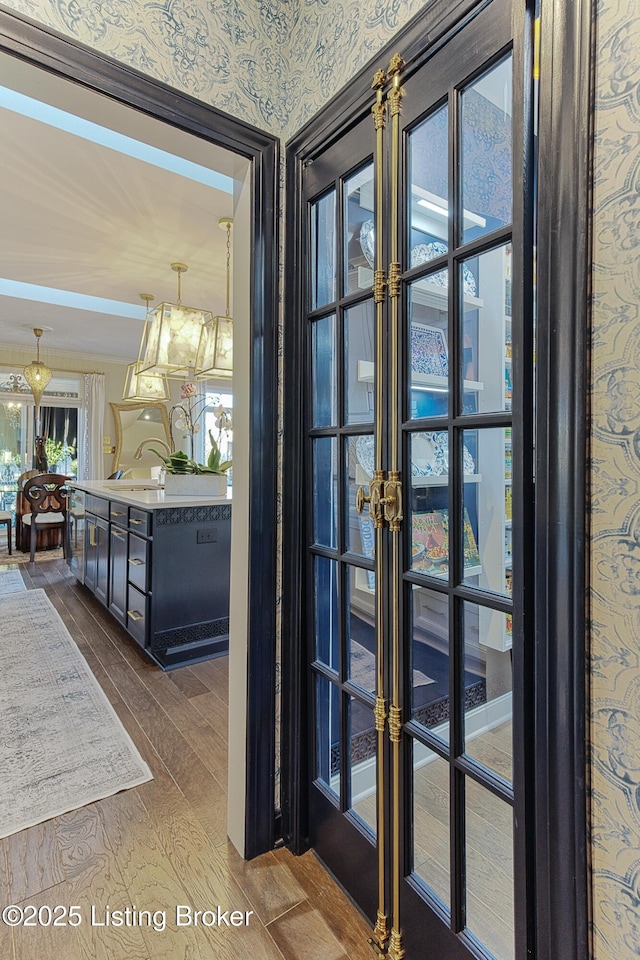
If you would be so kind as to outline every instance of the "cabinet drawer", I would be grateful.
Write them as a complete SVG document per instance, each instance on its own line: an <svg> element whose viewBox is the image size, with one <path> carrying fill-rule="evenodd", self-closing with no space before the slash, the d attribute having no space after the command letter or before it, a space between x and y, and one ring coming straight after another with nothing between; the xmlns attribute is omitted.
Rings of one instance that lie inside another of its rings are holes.
<svg viewBox="0 0 640 960"><path fill-rule="evenodd" d="M109 518L109 501L99 497L87 493L85 511L108 520Z"/></svg>
<svg viewBox="0 0 640 960"><path fill-rule="evenodd" d="M136 642L142 647L146 646L148 631L148 618L149 608L148 597L129 583L128 588L127 617L126 622L127 630Z"/></svg>
<svg viewBox="0 0 640 960"><path fill-rule="evenodd" d="M111 521L121 527L125 527L126 528L128 520L128 512L127 507L122 504L116 502L112 502L110 508L110 517Z"/></svg>
<svg viewBox="0 0 640 960"><path fill-rule="evenodd" d="M149 589L150 577L149 563L150 555L149 542L131 533L129 534L128 571L128 581L145 594Z"/></svg>
<svg viewBox="0 0 640 960"><path fill-rule="evenodd" d="M129 510L129 526L132 532L145 536L151 536L151 517L149 512L130 507Z"/></svg>

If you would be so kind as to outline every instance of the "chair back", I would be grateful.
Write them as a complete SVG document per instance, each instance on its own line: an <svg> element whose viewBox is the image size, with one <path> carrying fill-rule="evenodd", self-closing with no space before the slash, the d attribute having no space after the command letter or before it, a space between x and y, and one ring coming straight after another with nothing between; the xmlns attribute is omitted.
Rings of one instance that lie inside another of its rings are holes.
<svg viewBox="0 0 640 960"><path fill-rule="evenodd" d="M17 482L19 491L22 490L24 485L27 480L42 473L36 469L32 469L25 472L20 475Z"/></svg>
<svg viewBox="0 0 640 960"><path fill-rule="evenodd" d="M43 473L26 480L23 489L23 496L29 506L33 519L39 514L54 513L62 514L63 520L66 522L68 490L66 483L69 478L59 474Z"/></svg>

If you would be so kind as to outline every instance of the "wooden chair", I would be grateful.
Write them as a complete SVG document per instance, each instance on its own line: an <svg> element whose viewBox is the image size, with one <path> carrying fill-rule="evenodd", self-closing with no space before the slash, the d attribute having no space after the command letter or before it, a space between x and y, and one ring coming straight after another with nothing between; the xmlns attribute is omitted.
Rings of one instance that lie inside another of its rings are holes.
<svg viewBox="0 0 640 960"><path fill-rule="evenodd" d="M66 559L68 552L67 525L67 503L68 491L65 484L69 478L58 474L46 473L38 475L27 480L23 489L23 495L30 506L30 513L22 515L22 523L30 526L30 561L33 562L35 558L37 527L46 527L47 529L58 528L62 533L63 554Z"/></svg>
<svg viewBox="0 0 640 960"><path fill-rule="evenodd" d="M16 549L25 552L29 552L29 543L30 529L29 525L23 526L22 519L24 514L30 513L30 506L26 501L23 495L24 484L31 478L40 474L40 470L32 469L21 474L17 480L18 488L15 512L15 537ZM51 534L54 538L54 544L57 544L58 531L47 532L45 529L38 531L37 549L49 548Z"/></svg>

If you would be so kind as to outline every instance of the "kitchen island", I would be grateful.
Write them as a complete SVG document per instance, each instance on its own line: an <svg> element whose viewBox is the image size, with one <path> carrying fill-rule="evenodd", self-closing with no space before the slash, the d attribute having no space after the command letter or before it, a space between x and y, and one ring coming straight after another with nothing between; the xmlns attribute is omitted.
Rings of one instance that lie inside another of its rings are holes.
<svg viewBox="0 0 640 960"><path fill-rule="evenodd" d="M231 497L200 497L169 496L152 481L70 481L70 565L79 581L104 605L148 658L166 670L218 655L228 651L231 514Z"/></svg>

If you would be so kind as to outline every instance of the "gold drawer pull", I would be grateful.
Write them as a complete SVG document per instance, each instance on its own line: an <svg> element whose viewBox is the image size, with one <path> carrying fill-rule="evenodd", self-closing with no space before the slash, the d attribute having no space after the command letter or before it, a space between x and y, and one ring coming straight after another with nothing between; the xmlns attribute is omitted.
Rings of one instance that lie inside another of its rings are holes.
<svg viewBox="0 0 640 960"><path fill-rule="evenodd" d="M130 519L130 523L132 524L139 525L143 525L144 521L139 519L131 518Z"/></svg>
<svg viewBox="0 0 640 960"><path fill-rule="evenodd" d="M144 565L144 561L140 559L136 558L129 558L128 561L130 564L135 565L135 566Z"/></svg>
<svg viewBox="0 0 640 960"><path fill-rule="evenodd" d="M124 537L125 533L122 531L116 529L112 529L112 535L116 536L117 537Z"/></svg>
<svg viewBox="0 0 640 960"><path fill-rule="evenodd" d="M125 513L112 510L112 516L125 516Z"/></svg>
<svg viewBox="0 0 640 960"><path fill-rule="evenodd" d="M144 619L144 617L139 611L131 610L127 610L127 613L130 618L135 621L139 621Z"/></svg>

